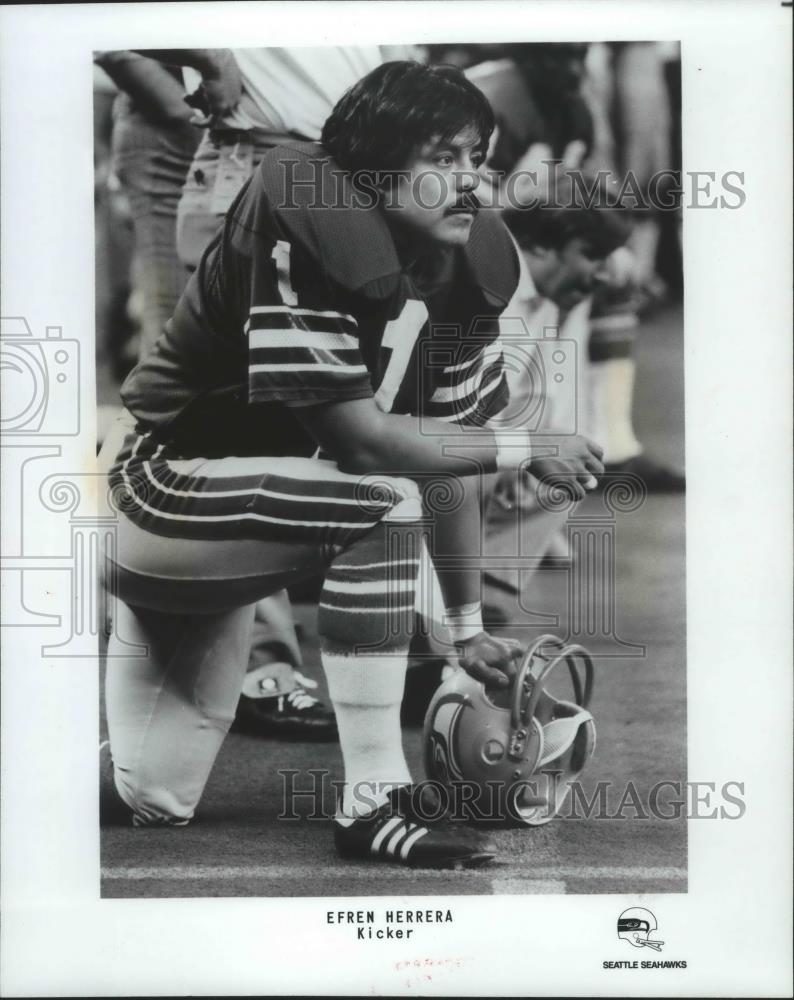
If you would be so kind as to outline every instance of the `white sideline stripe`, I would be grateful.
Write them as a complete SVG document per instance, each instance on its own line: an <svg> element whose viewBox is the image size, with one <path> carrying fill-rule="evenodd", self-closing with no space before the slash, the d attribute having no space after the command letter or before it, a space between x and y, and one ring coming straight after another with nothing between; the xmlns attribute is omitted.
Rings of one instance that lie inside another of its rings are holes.
<svg viewBox="0 0 794 1000"><path fill-rule="evenodd" d="M222 878L261 879L283 879L327 877L350 878L354 871L350 865L307 865L297 862L293 865L189 866L110 866L101 868L101 878L114 881L129 880L201 881ZM523 884L542 883L580 878L600 880L618 879L687 881L687 869L678 867L635 867L533 866L531 871L513 865L498 868L498 873L492 869L466 870L464 877L468 878L491 875L493 883L517 881ZM388 876L416 879L418 871L389 867ZM448 870L421 869L420 877L452 877L455 873ZM397 823L403 822L394 816L390 822ZM387 824L379 834L386 835Z"/></svg>
<svg viewBox="0 0 794 1000"><path fill-rule="evenodd" d="M493 893L516 895L555 894L566 894L566 882L562 880L547 880L504 878L497 878L492 880Z"/></svg>

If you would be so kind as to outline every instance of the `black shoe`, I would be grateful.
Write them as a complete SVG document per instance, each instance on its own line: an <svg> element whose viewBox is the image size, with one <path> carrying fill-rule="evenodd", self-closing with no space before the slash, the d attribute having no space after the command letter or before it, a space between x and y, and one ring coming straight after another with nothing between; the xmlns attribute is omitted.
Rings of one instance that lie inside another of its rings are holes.
<svg viewBox="0 0 794 1000"><path fill-rule="evenodd" d="M599 482L602 488L608 485L610 481L610 476L630 475L635 476L644 481L648 493L685 493L686 483L684 475L676 471L661 465L643 455L639 455L622 462L606 463L604 475Z"/></svg>
<svg viewBox="0 0 794 1000"><path fill-rule="evenodd" d="M123 800L119 794L115 785L113 765L109 741L105 741L100 744L99 751L99 812L100 826L133 826L133 811Z"/></svg>
<svg viewBox="0 0 794 1000"><path fill-rule="evenodd" d="M267 738L286 739L319 742L338 741L338 732L334 713L302 687L297 687L286 694L275 697L253 698L242 693L239 701L234 726L234 730Z"/></svg>
<svg viewBox="0 0 794 1000"><path fill-rule="evenodd" d="M477 867L491 861L495 855L495 846L489 838L465 825L445 818L432 820L433 811L421 809L414 800L420 797L416 786L410 785L391 790L388 801L369 816L357 819L345 827L334 819L333 830L336 849L341 858L391 862L412 867L441 868Z"/></svg>

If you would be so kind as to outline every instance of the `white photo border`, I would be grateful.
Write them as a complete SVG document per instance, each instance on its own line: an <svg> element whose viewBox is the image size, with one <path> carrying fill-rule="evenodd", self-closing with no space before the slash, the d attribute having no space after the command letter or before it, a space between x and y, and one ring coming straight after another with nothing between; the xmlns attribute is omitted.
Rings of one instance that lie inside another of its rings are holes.
<svg viewBox="0 0 794 1000"><path fill-rule="evenodd" d="M689 890L683 895L454 897L455 924L427 927L419 954L450 960L434 982L410 984L397 968L406 948L382 941L362 946L324 922L329 899L216 899L100 900L95 776L98 735L96 660L42 660L38 629L2 629L2 995L413 995L788 995L791 988L791 342L791 96L790 9L768 0L632 3L627 0L537 2L339 4L257 3L125 4L6 7L0 14L0 78L2 145L2 315L25 317L35 337L60 326L64 340L80 342L80 433L58 439L61 459L89 475L94 468L94 287L92 51L104 49L269 44L313 45L387 42L677 40L682 42L684 171L743 171L746 202L740 210L684 210L687 495L688 773L691 780L746 781L747 814L736 822L689 821ZM688 960L687 970L632 972L601 967L614 953L614 921L621 908L639 903L663 914L665 935ZM37 498L8 494L10 463L3 462L3 528ZM41 598L63 611L64 574L43 574ZM42 522L41 553L68 550L69 542Z"/></svg>

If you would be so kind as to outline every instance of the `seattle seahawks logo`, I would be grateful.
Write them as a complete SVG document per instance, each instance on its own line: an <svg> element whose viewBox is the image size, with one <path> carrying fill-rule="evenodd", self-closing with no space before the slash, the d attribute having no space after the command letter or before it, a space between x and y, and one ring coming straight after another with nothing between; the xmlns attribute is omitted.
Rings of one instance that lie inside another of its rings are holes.
<svg viewBox="0 0 794 1000"><path fill-rule="evenodd" d="M430 773L444 783L448 783L453 780L460 781L464 778L456 752L458 727L460 716L465 707L465 701L457 695L440 701L434 714L432 727L429 738L427 766Z"/></svg>
<svg viewBox="0 0 794 1000"><path fill-rule="evenodd" d="M617 922L617 930L619 938L638 948L649 948L655 951L661 951L664 941L650 937L658 928L656 917L651 911L640 907L633 907L621 912Z"/></svg>

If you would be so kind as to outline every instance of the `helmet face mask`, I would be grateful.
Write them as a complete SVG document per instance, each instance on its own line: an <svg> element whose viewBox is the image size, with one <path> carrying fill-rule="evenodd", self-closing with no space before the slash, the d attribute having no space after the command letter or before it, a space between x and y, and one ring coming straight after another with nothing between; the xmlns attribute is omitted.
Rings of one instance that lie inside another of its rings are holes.
<svg viewBox="0 0 794 1000"><path fill-rule="evenodd" d="M550 821L560 811L572 783L590 759L595 746L595 726L587 707L592 689L592 660L581 646L565 646L555 636L542 636L530 647L508 688L488 689L460 669L439 687L429 706L424 729L425 764L428 777L443 784L452 795L453 814L491 822L510 821L526 825L539 825ZM567 663L573 681L575 702L558 700L545 688L549 673L561 663ZM576 663L584 663L584 684Z"/></svg>

